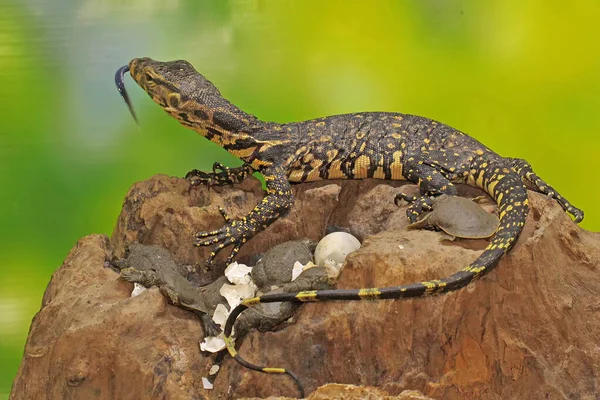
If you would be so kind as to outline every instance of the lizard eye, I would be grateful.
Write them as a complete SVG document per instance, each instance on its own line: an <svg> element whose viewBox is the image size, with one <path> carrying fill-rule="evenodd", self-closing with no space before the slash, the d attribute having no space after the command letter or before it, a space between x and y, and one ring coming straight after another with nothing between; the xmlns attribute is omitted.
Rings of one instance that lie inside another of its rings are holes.
<svg viewBox="0 0 600 400"><path fill-rule="evenodd" d="M168 100L171 107L176 108L179 106L179 96L175 94L169 96Z"/></svg>
<svg viewBox="0 0 600 400"><path fill-rule="evenodd" d="M153 80L152 76L148 73L147 74L146 72L145 77L146 82L152 82Z"/></svg>

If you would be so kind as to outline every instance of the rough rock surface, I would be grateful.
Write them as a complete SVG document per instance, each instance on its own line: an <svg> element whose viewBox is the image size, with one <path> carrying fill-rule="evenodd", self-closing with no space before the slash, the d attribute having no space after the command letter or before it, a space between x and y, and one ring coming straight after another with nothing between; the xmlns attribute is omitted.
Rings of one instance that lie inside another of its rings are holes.
<svg viewBox="0 0 600 400"><path fill-rule="evenodd" d="M309 400L394 400L435 400L417 391L410 390L406 390L397 395L391 395L388 393L372 386L361 386L338 384L327 384L318 388L308 396ZM270 396L266 400L283 400L290 399L290 397L280 397ZM260 398L245 398L245 400L252 400Z"/></svg>
<svg viewBox="0 0 600 400"><path fill-rule="evenodd" d="M595 399L600 391L600 349L597 338L600 327L600 234L579 229L554 202L531 192L532 209L520 241L491 274L457 292L432 298L397 301L305 303L290 322L282 325L274 332L250 332L238 347L241 355L253 362L289 368L303 380L308 394L327 382L377 386L382 392L371 397L398 396L405 390L416 390L433 399ZM169 304L157 289L151 289L131 299L132 284L118 279L117 273L103 266L113 255L122 256L126 244L136 241L166 247L180 264L198 264L195 283L208 283L223 271L204 271L202 267L208 251L191 246L194 231L216 228L223 223L217 208L220 204L235 218L250 210L263 195L259 183L251 179L234 187L190 189L185 180L159 176L135 185L129 192L111 240L97 234L81 239L54 275L45 293L41 310L33 320L21 365L10 399L110 399L183 399L294 396L297 390L287 377L261 374L244 369L227 358L211 392L202 389L201 376L207 376L212 359L200 353L201 326L196 316ZM347 227L364 242L362 248L349 256L337 286L341 288L393 285L448 275L475 258L485 246L486 240L440 242L438 232L406 230L405 210L392 204L400 184L369 180L295 185L295 210L244 245L239 257L241 263L281 242L304 237L317 241L329 226ZM323 398L343 398L349 389L345 386L328 386ZM461 186L462 194L472 197L480 193Z"/></svg>

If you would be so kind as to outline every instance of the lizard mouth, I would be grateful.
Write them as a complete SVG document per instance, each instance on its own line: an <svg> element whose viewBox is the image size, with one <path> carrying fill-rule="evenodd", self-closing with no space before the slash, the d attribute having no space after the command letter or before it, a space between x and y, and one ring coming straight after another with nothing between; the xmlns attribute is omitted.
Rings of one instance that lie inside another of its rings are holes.
<svg viewBox="0 0 600 400"><path fill-rule="evenodd" d="M129 64L121 67L116 71L115 76L115 81L117 88L119 92L126 104L135 122L139 125L139 123L135 113L124 83L124 77L125 73L130 71Z"/></svg>

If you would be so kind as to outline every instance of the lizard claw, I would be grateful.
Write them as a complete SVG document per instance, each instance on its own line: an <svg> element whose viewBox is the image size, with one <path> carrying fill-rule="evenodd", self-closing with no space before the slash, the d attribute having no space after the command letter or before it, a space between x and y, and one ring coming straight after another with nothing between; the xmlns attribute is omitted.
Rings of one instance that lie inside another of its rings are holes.
<svg viewBox="0 0 600 400"><path fill-rule="evenodd" d="M416 223L418 219L424 212L431 211L433 206L433 198L429 196L422 196L418 197L412 196L407 196L401 192L400 194L396 196L396 200L399 196L405 201L409 202L409 206L406 211L408 219L412 224Z"/></svg>
<svg viewBox="0 0 600 400"><path fill-rule="evenodd" d="M241 247L246 241L246 236L241 230L233 230L230 228L231 224L228 224L229 227L225 229L225 233L221 233L211 238L203 239L197 238L194 243L196 247L213 245L210 255L205 264L209 266L213 263L214 259L219 251L228 246L233 244L234 246L227 260L227 264L231 263ZM199 232L196 236L207 234L204 232Z"/></svg>
<svg viewBox="0 0 600 400"><path fill-rule="evenodd" d="M195 237L197 242L201 239L211 236L215 236L220 234L224 232L225 227L223 227L218 229L210 231L201 231L196 233Z"/></svg>
<svg viewBox="0 0 600 400"><path fill-rule="evenodd" d="M204 332L205 337L206 336L218 336L222 331L221 326L214 321L211 317L204 313L201 313L201 315L199 315Z"/></svg>
<svg viewBox="0 0 600 400"><path fill-rule="evenodd" d="M209 257L206 263L207 267L212 264L217 253L225 247L233 244L233 248L227 260L227 264L231 263L243 244L247 241L247 238L253 235L254 231L241 221L232 221L221 207L219 209L227 222L224 226L216 230L204 232L197 232L194 244L196 247L205 246L213 246Z"/></svg>
<svg viewBox="0 0 600 400"><path fill-rule="evenodd" d="M196 169L190 171L185 175L185 179L189 181L191 187L195 187L196 186L205 185L209 187L215 185L216 185L217 181L214 174L207 173Z"/></svg>
<svg viewBox="0 0 600 400"><path fill-rule="evenodd" d="M246 241L248 236L251 236L255 232L243 223L246 220L238 221L233 221L220 205L218 208L226 223L222 228L210 231L203 231L196 233L194 244L196 247L213 245L210 255L206 263L207 267L212 264L217 253L225 247L233 244L234 246L227 260L227 264L230 264L235 256L239 251L241 247Z"/></svg>
<svg viewBox="0 0 600 400"><path fill-rule="evenodd" d="M408 203L410 204L415 202L417 199L418 198L414 196L410 196L402 192L401 192L397 194L394 199L394 202L396 206L399 206L400 201L403 200Z"/></svg>
<svg viewBox="0 0 600 400"><path fill-rule="evenodd" d="M227 224L221 228L210 231L201 231L196 233L195 238L195 246L204 246L219 242L220 240L224 239L223 234L226 238L226 234L230 229L229 225L234 226L237 224L232 221L228 214L226 212L223 207L219 206L218 209ZM202 240L202 239L215 235L215 238Z"/></svg>
<svg viewBox="0 0 600 400"><path fill-rule="evenodd" d="M203 184L208 186L221 185L225 183L232 183L236 180L242 180L247 175L249 167L242 171L244 172L237 171L243 167L231 169L218 162L214 162L212 169L212 173L208 173L195 169L188 172L185 177L189 182L191 186L198 186ZM241 173L241 177L236 177L236 175Z"/></svg>

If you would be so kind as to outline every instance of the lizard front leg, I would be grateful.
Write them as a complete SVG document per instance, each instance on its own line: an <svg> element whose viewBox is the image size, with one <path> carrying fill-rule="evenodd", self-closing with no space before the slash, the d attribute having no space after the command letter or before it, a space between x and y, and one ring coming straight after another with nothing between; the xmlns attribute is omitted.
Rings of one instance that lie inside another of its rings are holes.
<svg viewBox="0 0 600 400"><path fill-rule="evenodd" d="M213 173L207 173L196 169L192 170L186 174L185 179L189 180L191 186L197 186L204 184L208 186L220 186L242 182L245 178L253 173L254 169L248 164L243 164L241 167L229 168L218 162L213 163Z"/></svg>
<svg viewBox="0 0 600 400"><path fill-rule="evenodd" d="M293 203L294 199L289 182L282 168L275 168L271 167L261 171L266 181L267 195L262 200L249 214L238 220L231 220L224 211L220 210L227 223L222 227L213 231L197 232L194 246L214 246L206 263L210 265L219 251L228 245L234 245L226 263L231 263L241 247L245 243L258 232L266 228L280 217L286 215Z"/></svg>
<svg viewBox="0 0 600 400"><path fill-rule="evenodd" d="M431 165L418 161L407 164L407 179L418 184L422 195L419 197L411 196L401 193L395 196L394 202L397 206L400 200L407 201L410 205L407 211L407 217L411 223L415 223L420 215L424 212L432 210L433 200L433 196L444 194L452 196L457 196L457 189L443 173L442 171Z"/></svg>

